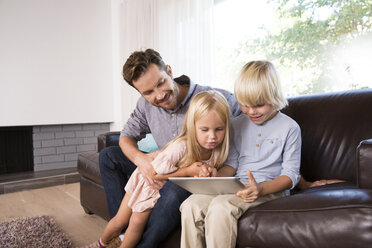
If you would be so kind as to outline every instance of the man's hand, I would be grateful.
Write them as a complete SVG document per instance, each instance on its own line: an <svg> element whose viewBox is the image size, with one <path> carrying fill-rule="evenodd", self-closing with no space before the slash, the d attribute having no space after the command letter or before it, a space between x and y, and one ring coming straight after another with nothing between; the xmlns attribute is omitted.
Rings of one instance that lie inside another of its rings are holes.
<svg viewBox="0 0 372 248"><path fill-rule="evenodd" d="M308 187L310 188L313 187L321 186L323 185L337 183L342 182L346 182L342 180L329 180L321 179L323 180L319 180L309 183Z"/></svg>
<svg viewBox="0 0 372 248"><path fill-rule="evenodd" d="M158 153L159 152L155 152L153 153L143 154L142 156L138 156L136 159L135 163L137 166L139 171L143 176L145 181L153 188L159 190L161 189L162 185L157 181L152 178L155 172L151 163L154 159Z"/></svg>
<svg viewBox="0 0 372 248"><path fill-rule="evenodd" d="M243 202L253 202L259 198L261 193L262 189L259 184L255 181L255 179L252 174L248 169L247 171L247 175L249 179L249 186L246 188L242 190L238 191L236 195L240 197L245 201Z"/></svg>

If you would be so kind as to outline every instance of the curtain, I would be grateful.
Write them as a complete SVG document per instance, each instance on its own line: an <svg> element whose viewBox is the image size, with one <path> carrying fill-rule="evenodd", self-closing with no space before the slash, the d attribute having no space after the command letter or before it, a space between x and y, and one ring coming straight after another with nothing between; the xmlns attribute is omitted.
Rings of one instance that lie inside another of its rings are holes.
<svg viewBox="0 0 372 248"><path fill-rule="evenodd" d="M121 40L121 44L123 48L123 55L126 59L132 51L141 49L152 48L160 52L165 62L171 66L175 77L184 74L190 76L193 81L200 84L211 85L214 80L214 75L213 70L214 66L213 21L213 12L214 0L122 0L121 7L121 31L122 35Z"/></svg>

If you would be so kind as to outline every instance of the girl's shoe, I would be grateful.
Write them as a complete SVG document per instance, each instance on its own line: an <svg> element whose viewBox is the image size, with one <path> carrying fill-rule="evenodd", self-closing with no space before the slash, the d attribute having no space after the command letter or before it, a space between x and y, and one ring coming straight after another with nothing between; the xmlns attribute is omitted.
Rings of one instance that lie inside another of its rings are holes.
<svg viewBox="0 0 372 248"><path fill-rule="evenodd" d="M119 248L122 242L120 238L121 237L115 237L117 238L113 238L106 247L107 248Z"/></svg>
<svg viewBox="0 0 372 248"><path fill-rule="evenodd" d="M89 245L82 247L83 248L106 248L106 246L102 246L99 241L97 241Z"/></svg>
<svg viewBox="0 0 372 248"><path fill-rule="evenodd" d="M87 246L81 247L84 248L119 248L121 244L121 239L119 237L115 237L117 238L114 238L110 241L108 245L104 246L102 244L101 245L99 240Z"/></svg>

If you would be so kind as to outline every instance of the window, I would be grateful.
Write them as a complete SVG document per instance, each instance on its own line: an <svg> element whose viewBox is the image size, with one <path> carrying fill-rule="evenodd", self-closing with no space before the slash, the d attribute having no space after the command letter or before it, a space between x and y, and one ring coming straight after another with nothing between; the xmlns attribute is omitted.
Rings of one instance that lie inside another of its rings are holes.
<svg viewBox="0 0 372 248"><path fill-rule="evenodd" d="M235 79L241 67L248 61L262 59L270 60L278 69L281 79L284 92L289 96L355 89L372 88L372 77L370 76L372 52L372 0L325 0L321 1L299 0L249 0L215 0L216 70L217 83L232 91Z"/></svg>

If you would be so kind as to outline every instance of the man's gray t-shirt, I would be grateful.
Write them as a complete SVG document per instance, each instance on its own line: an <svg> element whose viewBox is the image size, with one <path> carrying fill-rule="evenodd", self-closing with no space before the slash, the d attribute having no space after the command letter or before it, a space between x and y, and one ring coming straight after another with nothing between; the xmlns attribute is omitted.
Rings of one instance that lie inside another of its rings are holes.
<svg viewBox="0 0 372 248"><path fill-rule="evenodd" d="M173 79L180 84L189 84L189 90L187 95L181 104L174 110L167 110L153 105L146 100L141 96L137 102L136 108L135 108L121 132L120 137L129 137L138 141L145 137L146 133L152 133L153 136L159 148L163 147L180 133L182 129L185 115L187 111L190 101L196 94L202 91L213 90L211 89L221 92L229 103L232 115L237 117L241 112L240 108L233 94L225 90L213 88L192 83L188 77L183 75L183 76Z"/></svg>

